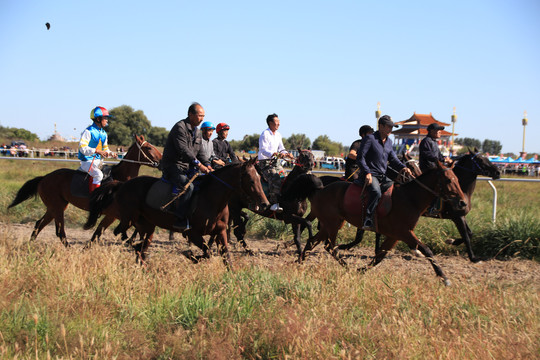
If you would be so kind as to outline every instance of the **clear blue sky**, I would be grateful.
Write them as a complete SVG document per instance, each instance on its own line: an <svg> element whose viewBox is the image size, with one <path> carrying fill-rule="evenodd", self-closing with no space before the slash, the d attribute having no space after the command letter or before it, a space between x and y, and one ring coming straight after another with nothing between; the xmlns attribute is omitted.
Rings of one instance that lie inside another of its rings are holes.
<svg viewBox="0 0 540 360"><path fill-rule="evenodd" d="M380 101L382 112L397 121L409 118L414 113L432 113L438 120L449 123L454 106L457 112L456 132L461 137L498 140L503 143L503 152L520 152L523 130L521 123L524 109L528 112L526 151L540 152L540 0L492 1L199 1L103 1L5 0L0 3L0 125L26 128L44 139L53 134L55 122L59 133L65 137L77 137L90 122L88 117L91 108L98 105L110 108L126 104L143 111L154 125L168 128L185 116L190 103L198 100L205 108L207 121L230 123L230 139L241 139L243 135L259 133L266 128L265 115L275 112L280 116L282 136L304 133L312 140L323 133L347 146L356 139L359 126L366 123L374 125L376 105ZM46 31L45 22L50 22L51 29Z"/></svg>

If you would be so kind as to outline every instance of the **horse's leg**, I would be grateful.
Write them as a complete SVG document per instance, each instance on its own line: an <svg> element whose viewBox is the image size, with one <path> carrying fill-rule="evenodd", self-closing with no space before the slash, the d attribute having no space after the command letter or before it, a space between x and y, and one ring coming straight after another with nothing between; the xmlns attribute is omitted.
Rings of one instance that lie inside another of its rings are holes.
<svg viewBox="0 0 540 360"><path fill-rule="evenodd" d="M222 228L219 234L215 234L218 242L218 251L219 253L222 257L224 263L228 270L232 270L232 263L229 251L228 252L227 232L226 230L227 228L226 224L223 224Z"/></svg>
<svg viewBox="0 0 540 360"><path fill-rule="evenodd" d="M376 233L375 251L375 254L377 254L381 248L381 236L383 236L379 233Z"/></svg>
<svg viewBox="0 0 540 360"><path fill-rule="evenodd" d="M174 231L170 230L172 231L169 231L169 240L172 241L174 240Z"/></svg>
<svg viewBox="0 0 540 360"><path fill-rule="evenodd" d="M249 219L249 215L245 212L241 211L239 216L234 219L233 224L235 224L233 228L234 235L236 236L238 243L239 241L249 255L253 255L254 253L249 247L245 239L245 235L247 231L247 223ZM230 228L229 230L228 239L230 239Z"/></svg>
<svg viewBox="0 0 540 360"><path fill-rule="evenodd" d="M337 226L331 226L329 231L327 233L327 239L325 243L325 249L337 260L339 264L343 266L348 266L344 259L340 256L338 252L338 248L336 245L336 240L339 229L343 226L344 222L342 220L341 224L337 224Z"/></svg>
<svg viewBox="0 0 540 360"><path fill-rule="evenodd" d="M67 207L67 202L64 207L59 209L55 209L53 216L54 216L56 229L56 233L57 237L59 237L63 245L67 247L69 246L66 235L65 231L65 227L64 212Z"/></svg>
<svg viewBox="0 0 540 360"><path fill-rule="evenodd" d="M188 233L188 241L192 243L203 251L203 255L201 256L194 256L191 251L191 250L188 251L183 253L183 254L195 263L197 263L201 257L204 258L210 258L210 254L208 246L204 240L203 236L197 233L195 233L193 229Z"/></svg>
<svg viewBox="0 0 540 360"><path fill-rule="evenodd" d="M111 216L106 215L100 222L98 225L89 242L86 243L84 247L85 249L90 248L93 243L93 242L98 241L103 234L106 229L114 222L115 218Z"/></svg>
<svg viewBox="0 0 540 360"><path fill-rule="evenodd" d="M347 244L340 244L338 247L338 249L343 250L349 250L353 247L359 244L360 244L363 239L364 232L365 231L360 228L357 228L355 239L351 242Z"/></svg>
<svg viewBox="0 0 540 360"><path fill-rule="evenodd" d="M149 233L146 233L142 242L136 246L134 247L136 252L137 257L136 258L137 263L139 263L144 266L146 266L147 262L146 263L147 255L147 250L152 241L153 236L153 232ZM143 232L139 231L142 237Z"/></svg>
<svg viewBox="0 0 540 360"><path fill-rule="evenodd" d="M300 256L299 257L298 262L300 263L305 259L307 252L308 252L314 249L322 240L327 238L326 232L323 226L321 226L319 232L312 237L308 238L305 246Z"/></svg>
<svg viewBox="0 0 540 360"><path fill-rule="evenodd" d="M31 241L35 240L37 236L45 226L49 224L53 219L54 218L52 214L48 211L42 216L42 218L37 221L36 221L34 229L31 235L30 241Z"/></svg>
<svg viewBox="0 0 540 360"><path fill-rule="evenodd" d="M467 250L470 261L474 263L480 261L473 253L471 244L472 232L470 229L464 216L452 218L452 219L455 224L462 238L455 240L449 244L456 246L464 242Z"/></svg>
<svg viewBox="0 0 540 360"><path fill-rule="evenodd" d="M430 262L437 276L439 276L443 281L445 285L449 286L450 282L440 267L433 258L433 254L430 248L419 240L411 229L404 237L403 241L408 245L411 250L419 250ZM384 249L384 242L383 247Z"/></svg>

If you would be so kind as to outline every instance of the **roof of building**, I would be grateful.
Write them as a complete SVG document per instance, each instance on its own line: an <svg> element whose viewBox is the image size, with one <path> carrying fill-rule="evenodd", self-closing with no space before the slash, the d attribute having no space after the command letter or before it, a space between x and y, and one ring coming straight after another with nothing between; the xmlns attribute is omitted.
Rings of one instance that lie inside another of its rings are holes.
<svg viewBox="0 0 540 360"><path fill-rule="evenodd" d="M398 122L394 124L405 126L423 126L427 127L429 125L433 123L435 123L439 124L443 126L449 126L450 124L439 121L435 119L431 113L429 114L418 114L414 112L412 116L409 119Z"/></svg>
<svg viewBox="0 0 540 360"><path fill-rule="evenodd" d="M426 136L428 132L427 133L427 129L421 128L401 128L401 129L393 131L391 132L395 136L401 137L405 137L412 136L410 137ZM441 137L451 137L453 133L443 130L441 130ZM454 134L455 137L459 134Z"/></svg>

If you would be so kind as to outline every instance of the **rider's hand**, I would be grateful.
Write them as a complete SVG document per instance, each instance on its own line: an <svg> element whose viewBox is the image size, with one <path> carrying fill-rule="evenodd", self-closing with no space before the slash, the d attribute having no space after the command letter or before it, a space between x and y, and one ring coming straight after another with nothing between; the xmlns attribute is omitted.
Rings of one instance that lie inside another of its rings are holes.
<svg viewBox="0 0 540 360"><path fill-rule="evenodd" d="M110 155L111 157L117 159L118 158L118 154L115 152L111 152Z"/></svg>
<svg viewBox="0 0 540 360"><path fill-rule="evenodd" d="M367 185L371 185L372 181L372 177L371 173L367 173L369 174L366 174L365 180L367 184Z"/></svg>
<svg viewBox="0 0 540 360"><path fill-rule="evenodd" d="M94 152L102 157L106 158L108 157L108 153L104 151L100 150L97 150Z"/></svg>
<svg viewBox="0 0 540 360"><path fill-rule="evenodd" d="M210 171L209 167L207 167L201 163L199 163L198 166L198 170L202 173L206 174L210 172Z"/></svg>

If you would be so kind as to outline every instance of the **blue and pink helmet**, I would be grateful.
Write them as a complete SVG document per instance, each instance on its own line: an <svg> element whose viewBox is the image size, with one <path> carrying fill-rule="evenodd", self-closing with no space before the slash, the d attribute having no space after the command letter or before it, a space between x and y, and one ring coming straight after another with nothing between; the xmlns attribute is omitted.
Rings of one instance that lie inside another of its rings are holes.
<svg viewBox="0 0 540 360"><path fill-rule="evenodd" d="M108 111L106 108L99 106L98 106L91 110L90 117L93 121L101 117L108 117L110 116Z"/></svg>

